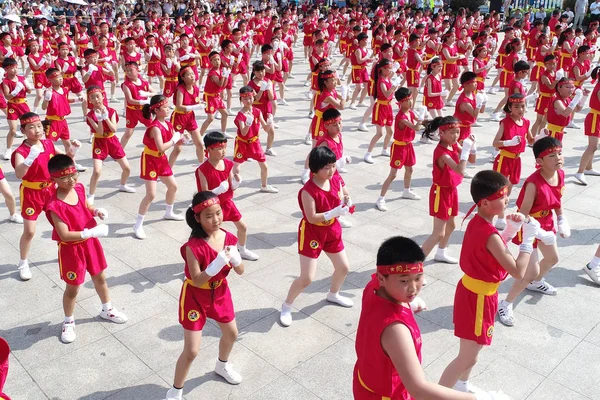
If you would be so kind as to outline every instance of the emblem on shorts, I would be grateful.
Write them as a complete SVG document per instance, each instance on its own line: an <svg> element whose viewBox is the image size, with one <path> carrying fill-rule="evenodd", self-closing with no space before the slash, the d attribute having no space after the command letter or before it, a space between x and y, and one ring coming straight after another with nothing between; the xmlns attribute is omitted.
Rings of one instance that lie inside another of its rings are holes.
<svg viewBox="0 0 600 400"><path fill-rule="evenodd" d="M448 211L448 215L451 216L452 212L452 208L449 208Z"/></svg>
<svg viewBox="0 0 600 400"><path fill-rule="evenodd" d="M214 107L210 106L209 109L210 112L212 113L214 111Z"/></svg>
<svg viewBox="0 0 600 400"><path fill-rule="evenodd" d="M238 152L236 155L236 158L241 158L239 159L243 158L243 155L242 154Z"/></svg>
<svg viewBox="0 0 600 400"><path fill-rule="evenodd" d="M155 171L151 171L149 174L150 177L152 178L156 178L157 174Z"/></svg>
<svg viewBox="0 0 600 400"><path fill-rule="evenodd" d="M542 210L540 213L540 217L545 217L549 215L550 211L548 210Z"/></svg>
<svg viewBox="0 0 600 400"><path fill-rule="evenodd" d="M57 137L58 135L58 133L54 131L51 133L52 137Z"/></svg>
<svg viewBox="0 0 600 400"><path fill-rule="evenodd" d="M487 333L487 337L492 337L494 332L494 327L492 324L488 329L486 335Z"/></svg>
<svg viewBox="0 0 600 400"><path fill-rule="evenodd" d="M386 125L387 120L385 118L382 122L383 125Z"/></svg>
<svg viewBox="0 0 600 400"><path fill-rule="evenodd" d="M195 100L198 104L200 102L200 98L198 97L196 97Z"/></svg>
<svg viewBox="0 0 600 400"><path fill-rule="evenodd" d="M101 154L101 150L98 148L97 147L94 151L95 154L99 155Z"/></svg>
<svg viewBox="0 0 600 400"><path fill-rule="evenodd" d="M42 85L39 81L36 86L39 88L43 87L42 86Z"/></svg>
<svg viewBox="0 0 600 400"><path fill-rule="evenodd" d="M126 125L129 125L130 124L130 120L128 118L126 121Z"/></svg>
<svg viewBox="0 0 600 400"><path fill-rule="evenodd" d="M76 279L77 277L76 273L72 271L68 271L66 275L67 279L68 279L72 281Z"/></svg>
<svg viewBox="0 0 600 400"><path fill-rule="evenodd" d="M401 162L400 160L396 160L394 163L395 166L399 167L401 166Z"/></svg>
<svg viewBox="0 0 600 400"><path fill-rule="evenodd" d="M200 315L198 311L196 310L190 310L187 315L188 319L192 322L196 322L200 317Z"/></svg>
<svg viewBox="0 0 600 400"><path fill-rule="evenodd" d="M10 110L9 108L9 113L12 114L16 111L15 110L11 108Z"/></svg>
<svg viewBox="0 0 600 400"><path fill-rule="evenodd" d="M35 211L34 208L33 208L30 207L25 210L26 215L30 216L34 215Z"/></svg>
<svg viewBox="0 0 600 400"><path fill-rule="evenodd" d="M183 129L182 125L177 125L176 128L177 131L181 131Z"/></svg>
<svg viewBox="0 0 600 400"><path fill-rule="evenodd" d="M317 249L319 247L319 243L315 240L311 240L313 241L310 241L309 246L313 249Z"/></svg>

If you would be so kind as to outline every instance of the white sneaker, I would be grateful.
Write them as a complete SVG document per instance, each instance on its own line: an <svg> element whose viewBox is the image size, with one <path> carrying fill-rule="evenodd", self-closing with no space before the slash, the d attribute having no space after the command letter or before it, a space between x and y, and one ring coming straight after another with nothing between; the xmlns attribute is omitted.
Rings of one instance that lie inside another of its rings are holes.
<svg viewBox="0 0 600 400"><path fill-rule="evenodd" d="M498 311L497 311L500 322L505 325L510 327L514 326L515 321L513 313L513 307L512 303L508 303L503 299L498 306Z"/></svg>
<svg viewBox="0 0 600 400"><path fill-rule="evenodd" d="M31 279L32 277L32 273L30 269L28 261L18 266L19 274L21 280L23 281L27 281Z"/></svg>
<svg viewBox="0 0 600 400"><path fill-rule="evenodd" d="M3 155L3 159L8 161L9 160L10 160L12 154L12 150L11 149L7 149L4 153Z"/></svg>
<svg viewBox="0 0 600 400"><path fill-rule="evenodd" d="M278 100L278 105L288 106L289 104L285 99L282 99Z"/></svg>
<svg viewBox="0 0 600 400"><path fill-rule="evenodd" d="M371 155L372 154L366 154L364 157L364 161L370 164L374 164L374 161Z"/></svg>
<svg viewBox="0 0 600 400"><path fill-rule="evenodd" d="M266 148L265 155L273 156L277 156L277 154L272 148L268 148L267 150Z"/></svg>
<svg viewBox="0 0 600 400"><path fill-rule="evenodd" d="M456 264L458 263L458 259L452 257L447 255L448 254L440 255L436 253L437 254L433 257L435 261L449 264Z"/></svg>
<svg viewBox="0 0 600 400"><path fill-rule="evenodd" d="M314 112L315 111L311 110L308 115L308 119L312 119L314 116Z"/></svg>
<svg viewBox="0 0 600 400"><path fill-rule="evenodd" d="M490 119L493 121L500 122L502 119L501 113L493 113Z"/></svg>
<svg viewBox="0 0 600 400"><path fill-rule="evenodd" d="M357 105L357 107L365 108L368 107L364 102L359 102Z"/></svg>
<svg viewBox="0 0 600 400"><path fill-rule="evenodd" d="M288 306L284 303L283 302L282 307L280 314L280 323L285 327L289 327L292 323L293 320L292 315L292 310L291 306Z"/></svg>
<svg viewBox="0 0 600 400"><path fill-rule="evenodd" d="M113 98L110 99L110 102L113 103L117 103L119 102L118 99L117 99L113 97Z"/></svg>
<svg viewBox="0 0 600 400"><path fill-rule="evenodd" d="M88 169L80 164L76 163L75 166L76 170L79 172L84 172Z"/></svg>
<svg viewBox="0 0 600 400"><path fill-rule="evenodd" d="M89 145L90 144L93 144L94 138L94 136L90 136L88 140ZM85 119L84 122L86 122Z"/></svg>
<svg viewBox="0 0 600 400"><path fill-rule="evenodd" d="M506 220L502 218L498 218L495 224L495 228L499 230L503 230L505 229L507 225Z"/></svg>
<svg viewBox="0 0 600 400"><path fill-rule="evenodd" d="M475 176L474 175L467 171L464 171L463 176L463 177L467 179L471 179Z"/></svg>
<svg viewBox="0 0 600 400"><path fill-rule="evenodd" d="M477 394L483 392L479 388L473 385L468 381L463 381L459 380L455 385L453 388L454 390L465 393Z"/></svg>
<svg viewBox="0 0 600 400"><path fill-rule="evenodd" d="M593 269L590 269L589 262L583 269L590 278L598 285L600 285L600 266L597 267Z"/></svg>
<svg viewBox="0 0 600 400"><path fill-rule="evenodd" d="M388 211L385 200L384 198L381 198L377 200L375 204L376 208L380 211Z"/></svg>
<svg viewBox="0 0 600 400"><path fill-rule="evenodd" d="M76 338L75 329L75 324L74 322L70 323L63 322L62 328L61 339L60 337L61 342L62 342L66 344L72 343Z"/></svg>
<svg viewBox="0 0 600 400"><path fill-rule="evenodd" d="M341 227L344 228L350 228L352 227L352 223L345 218L343 217L338 217L338 222L339 222Z"/></svg>
<svg viewBox="0 0 600 400"><path fill-rule="evenodd" d="M167 392L165 400L181 400L183 399L182 395L183 393L183 389L176 389L173 387L171 387Z"/></svg>
<svg viewBox="0 0 600 400"><path fill-rule="evenodd" d="M20 139L24 137L24 136L21 132L17 131L14 136L15 138Z"/></svg>
<svg viewBox="0 0 600 400"><path fill-rule="evenodd" d="M251 261L255 261L259 259L259 256L255 253L247 249L241 250L242 249L238 249L240 255L242 259L248 260Z"/></svg>
<svg viewBox="0 0 600 400"><path fill-rule="evenodd" d="M309 82L307 81L304 82L304 87L308 87L309 86Z"/></svg>
<svg viewBox="0 0 600 400"><path fill-rule="evenodd" d="M586 170L584 171L584 175L595 176L600 176L600 171L595 170L593 169L589 169L591 170Z"/></svg>
<svg viewBox="0 0 600 400"><path fill-rule="evenodd" d="M338 167L336 168L339 173L346 173L349 171L346 168L342 167Z"/></svg>
<svg viewBox="0 0 600 400"><path fill-rule="evenodd" d="M357 106L356 105L352 103L351 105L350 103L349 109L353 110L357 110Z"/></svg>
<svg viewBox="0 0 600 400"><path fill-rule="evenodd" d="M305 137L304 142L304 144L308 145L312 145L312 138L311 134L307 134Z"/></svg>
<svg viewBox="0 0 600 400"><path fill-rule="evenodd" d="M494 87L490 87L487 91L488 94L495 94L496 91Z"/></svg>
<svg viewBox="0 0 600 400"><path fill-rule="evenodd" d="M265 193L278 193L279 191L278 189L270 185L266 185L265 187L261 187L260 192Z"/></svg>
<svg viewBox="0 0 600 400"><path fill-rule="evenodd" d="M124 185L119 185L119 188L118 188L120 192L131 193L135 193L136 191L136 189L126 184Z"/></svg>
<svg viewBox="0 0 600 400"><path fill-rule="evenodd" d="M424 144L430 144L431 142L431 140L426 136L422 136L420 140L421 143Z"/></svg>
<svg viewBox="0 0 600 400"><path fill-rule="evenodd" d="M178 221L182 221L185 220L185 215L182 213L165 213L163 217L163 219L168 220Z"/></svg>
<svg viewBox="0 0 600 400"><path fill-rule="evenodd" d="M411 190L410 189L408 190L404 190L402 196L403 199L416 200L420 200L421 198L420 196Z"/></svg>
<svg viewBox="0 0 600 400"><path fill-rule="evenodd" d="M586 179L584 173L575 173L574 176L575 180L580 184L584 186L587 186L588 184Z"/></svg>
<svg viewBox="0 0 600 400"><path fill-rule="evenodd" d="M534 281L529 284L526 288L531 291L536 291L544 294L551 295L556 295L557 293L557 289L545 281L544 277L541 281Z"/></svg>
<svg viewBox="0 0 600 400"><path fill-rule="evenodd" d="M577 125L576 125L572 120L569 125L568 124L567 128L576 129L581 129L581 127Z"/></svg>
<svg viewBox="0 0 600 400"><path fill-rule="evenodd" d="M369 132L369 130L366 124L367 123L360 123L358 127L358 131L365 132Z"/></svg>
<svg viewBox="0 0 600 400"><path fill-rule="evenodd" d="M24 222L24 221L21 215L17 213L16 213L12 215L11 215L9 219L12 222L19 224L23 224Z"/></svg>
<svg viewBox="0 0 600 400"><path fill-rule="evenodd" d="M137 226L138 225L134 225L133 229L135 237L138 239L143 240L147 237L143 228L143 225Z"/></svg>
<svg viewBox="0 0 600 400"><path fill-rule="evenodd" d="M389 149L384 149L386 148L382 149L381 154L383 156L390 157L390 153Z"/></svg>
<svg viewBox="0 0 600 400"><path fill-rule="evenodd" d="M226 110L227 112L230 116L234 115L233 111L231 110L233 109L228 109Z"/></svg>
<svg viewBox="0 0 600 400"><path fill-rule="evenodd" d="M290 73L288 76L288 78L293 79L297 78L292 74Z"/></svg>
<svg viewBox="0 0 600 400"><path fill-rule="evenodd" d="M102 318L118 324L122 324L128 321L128 317L123 313L119 311L115 308L114 307L109 310L105 311L101 311L100 315L98 315Z"/></svg>
<svg viewBox="0 0 600 400"><path fill-rule="evenodd" d="M229 383L233 385L241 384L242 378L240 374L233 369L233 364L229 362L222 362L218 359L215 368L215 373L222 377Z"/></svg>
<svg viewBox="0 0 600 400"><path fill-rule="evenodd" d="M326 300L329 302L337 304L343 307L351 308L354 304L352 300L346 297L341 296L339 293L336 293L328 292L326 296Z"/></svg>

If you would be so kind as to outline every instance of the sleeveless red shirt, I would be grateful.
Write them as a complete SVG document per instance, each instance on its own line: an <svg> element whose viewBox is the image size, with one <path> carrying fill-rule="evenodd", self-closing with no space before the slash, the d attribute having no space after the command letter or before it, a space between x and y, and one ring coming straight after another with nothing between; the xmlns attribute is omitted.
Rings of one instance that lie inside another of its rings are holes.
<svg viewBox="0 0 600 400"><path fill-rule="evenodd" d="M442 169L437 165L437 160L447 153L458 165L459 159L458 144L454 144L452 150L446 148L440 144L438 144L435 149L433 155L433 169L432 173L433 177L433 183L443 187L456 187L463 181L463 176L452 170L446 163Z"/></svg>
<svg viewBox="0 0 600 400"><path fill-rule="evenodd" d="M87 207L85 191L83 184L78 183L73 187L77 194L78 200L77 204L71 205L63 201L58 199L56 192L49 200L45 207L46 215L50 223L53 227L52 236L52 240L61 242L61 240L56 230L51 214L53 212L67 225L70 231L74 232L81 231L95 227L97 223L93 215Z"/></svg>
<svg viewBox="0 0 600 400"><path fill-rule="evenodd" d="M184 271L186 279L191 279L186 254L186 249L188 246L200 264L200 270L204 271L211 262L217 257L218 253L215 249L212 248L204 238L190 238L180 249L180 253L185 263ZM218 274L210 278L209 282L225 279L231 270L232 266L228 263ZM224 242L224 246L236 246L238 241L236 237L231 233L223 230L226 234Z"/></svg>
<svg viewBox="0 0 600 400"><path fill-rule="evenodd" d="M495 283L503 281L508 274L492 254L486 247L488 239L491 235L499 234L497 229L493 225L477 214L473 218L468 224L463 240L463 244L460 256L460 269L467 275L472 278L487 282Z"/></svg>

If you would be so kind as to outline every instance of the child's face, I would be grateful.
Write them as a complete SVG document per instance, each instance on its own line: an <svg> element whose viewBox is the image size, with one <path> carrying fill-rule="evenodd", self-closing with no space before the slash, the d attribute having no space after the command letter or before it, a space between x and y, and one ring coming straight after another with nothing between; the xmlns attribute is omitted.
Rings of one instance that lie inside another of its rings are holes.
<svg viewBox="0 0 600 400"><path fill-rule="evenodd" d="M541 169L547 171L557 171L563 167L564 157L562 153L562 149L557 152L550 153L542 158L536 159L537 164L540 165Z"/></svg>
<svg viewBox="0 0 600 400"><path fill-rule="evenodd" d="M126 76L131 80L137 80L138 78L138 70L136 67L132 66L128 66L127 68L126 66L125 72Z"/></svg>
<svg viewBox="0 0 600 400"><path fill-rule="evenodd" d="M575 88L574 84L570 83L566 84L564 84L558 88L558 92L562 98L566 98L572 96L575 90Z"/></svg>
<svg viewBox="0 0 600 400"><path fill-rule="evenodd" d="M53 78L50 80L53 87L58 87L62 86L63 82L63 75L61 74L60 73L57 77Z"/></svg>
<svg viewBox="0 0 600 400"><path fill-rule="evenodd" d="M259 70L255 70L254 73L255 77L260 80L262 80L264 78L265 74L265 70L263 69Z"/></svg>
<svg viewBox="0 0 600 400"><path fill-rule="evenodd" d="M18 64L16 64L6 67L6 72L7 76L12 77L16 76L18 71Z"/></svg>
<svg viewBox="0 0 600 400"><path fill-rule="evenodd" d="M195 82L195 75L193 70L189 69L184 73L182 77L185 84L189 86L189 85L193 85Z"/></svg>
<svg viewBox="0 0 600 400"><path fill-rule="evenodd" d="M167 58L172 58L174 55L174 50L172 48L168 48L170 49L165 50L165 54Z"/></svg>
<svg viewBox="0 0 600 400"><path fill-rule="evenodd" d="M382 52L381 53L382 58L387 59L391 61L393 57L393 52L392 48L390 48Z"/></svg>
<svg viewBox="0 0 600 400"><path fill-rule="evenodd" d="M94 109L96 109L100 108L103 104L104 97L102 93L100 92L95 92L88 96L89 102L93 105Z"/></svg>
<svg viewBox="0 0 600 400"><path fill-rule="evenodd" d="M327 132L330 136L334 137L338 135L341 132L342 128L342 121L340 120L333 123L328 124L326 127Z"/></svg>
<svg viewBox="0 0 600 400"><path fill-rule="evenodd" d="M467 83L467 84L463 86L464 90L468 92L475 92L473 91L477 90L477 81L472 81L474 82Z"/></svg>
<svg viewBox="0 0 600 400"><path fill-rule="evenodd" d="M99 40L99 44L102 49L105 49L107 46L108 42L107 38L102 38Z"/></svg>
<svg viewBox="0 0 600 400"><path fill-rule="evenodd" d="M37 141L43 139L44 135L44 131L43 126L41 121L33 123L27 124L26 126L21 128L22 132L26 136L28 140Z"/></svg>
<svg viewBox="0 0 600 400"><path fill-rule="evenodd" d="M37 53L39 49L39 45L37 43L33 43L29 45L30 51L32 53Z"/></svg>
<svg viewBox="0 0 600 400"><path fill-rule="evenodd" d="M185 48L189 45L189 39L188 37L184 37L182 38L181 39L181 46Z"/></svg>
<svg viewBox="0 0 600 400"><path fill-rule="evenodd" d="M210 59L211 65L214 69L219 69L221 64L221 58L218 56L214 56Z"/></svg>
<svg viewBox="0 0 600 400"><path fill-rule="evenodd" d="M246 96L241 98L241 102L244 107L251 107L254 101L254 95L250 95L246 94L244 95Z"/></svg>
<svg viewBox="0 0 600 400"><path fill-rule="evenodd" d="M98 61L98 55L99 54L95 53L94 54L86 58L86 60L88 63L89 64L96 65Z"/></svg>
<svg viewBox="0 0 600 400"><path fill-rule="evenodd" d="M329 90L331 90L336 87L336 78L334 78L332 77L325 80L325 87Z"/></svg>
<svg viewBox="0 0 600 400"><path fill-rule="evenodd" d="M482 207L492 215L498 215L502 213L506 208L508 204L509 200L508 194L502 197L494 200L483 200Z"/></svg>
<svg viewBox="0 0 600 400"><path fill-rule="evenodd" d="M323 180L327 180L331 179L334 174L336 170L336 165L335 163L331 163L322 168L315 174L319 179Z"/></svg>
<svg viewBox="0 0 600 400"><path fill-rule="evenodd" d="M169 103L165 104L155 110L155 114L157 117L158 118L164 119L168 117L170 112Z"/></svg>
<svg viewBox="0 0 600 400"><path fill-rule="evenodd" d="M518 79L521 80L525 79L529 76L530 70L525 70L523 71L519 71L517 75L518 75Z"/></svg>
<svg viewBox="0 0 600 400"><path fill-rule="evenodd" d="M77 182L79 174L78 172L74 172L76 173L57 178L53 178L53 180L57 185L58 189L67 190L71 191L70 190L74 188L74 187Z"/></svg>
<svg viewBox="0 0 600 400"><path fill-rule="evenodd" d="M64 46L59 49L59 54L61 58L67 58L69 53L69 48Z"/></svg>
<svg viewBox="0 0 600 400"><path fill-rule="evenodd" d="M545 63L544 64L546 68L547 69L551 71L555 71L556 69L557 64L556 60L552 60Z"/></svg>
<svg viewBox="0 0 600 400"><path fill-rule="evenodd" d="M437 63L432 66L432 72L436 74L440 74L442 70L443 66L441 63Z"/></svg>
<svg viewBox="0 0 600 400"><path fill-rule="evenodd" d="M208 149L208 155L211 160L221 160L225 158L226 152L226 147L224 146L222 147L217 147Z"/></svg>
<svg viewBox="0 0 600 400"><path fill-rule="evenodd" d="M451 128L443 132L440 130L439 132L441 140L445 143L449 145L454 145L458 140L460 132L460 128Z"/></svg>
<svg viewBox="0 0 600 400"><path fill-rule="evenodd" d="M135 51L135 48L136 46L134 41L130 41L126 43L127 50L130 54L131 53Z"/></svg>
<svg viewBox="0 0 600 400"><path fill-rule="evenodd" d="M384 288L386 293L392 298L398 302L409 303L413 301L421 290L423 283L423 274L411 274L407 275L399 274L392 274L385 276L378 272L377 274L379 282L381 288Z"/></svg>

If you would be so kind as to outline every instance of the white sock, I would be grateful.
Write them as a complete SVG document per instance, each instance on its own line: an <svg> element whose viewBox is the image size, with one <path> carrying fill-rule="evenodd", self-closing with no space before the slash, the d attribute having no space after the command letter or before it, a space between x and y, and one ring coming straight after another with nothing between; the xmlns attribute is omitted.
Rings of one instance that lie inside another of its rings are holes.
<svg viewBox="0 0 600 400"><path fill-rule="evenodd" d="M135 226L137 227L141 227L143 223L145 216L146 215L142 215L138 214L136 219Z"/></svg>
<svg viewBox="0 0 600 400"><path fill-rule="evenodd" d="M507 307L512 305L512 302L509 302L505 300L502 300L502 301Z"/></svg>
<svg viewBox="0 0 600 400"><path fill-rule="evenodd" d="M69 323L74 323L74 317L72 316L65 316L64 321L64 323L71 324Z"/></svg>
<svg viewBox="0 0 600 400"><path fill-rule="evenodd" d="M371 152L366 152L365 157L372 155L371 154Z"/></svg>
<svg viewBox="0 0 600 400"><path fill-rule="evenodd" d="M112 304L110 300L109 302L102 304L102 310L105 311L105 312L110 310L111 308L112 310Z"/></svg>
<svg viewBox="0 0 600 400"><path fill-rule="evenodd" d="M26 259L20 259L19 262L18 266L20 267L21 266L28 264L28 260Z"/></svg>
<svg viewBox="0 0 600 400"><path fill-rule="evenodd" d="M170 215L173 214L173 204L169 205L170 204L166 204L166 214Z"/></svg>
<svg viewBox="0 0 600 400"><path fill-rule="evenodd" d="M284 302L282 306L282 311L291 311L292 307L292 305L287 303L288 302Z"/></svg>
<svg viewBox="0 0 600 400"><path fill-rule="evenodd" d="M95 199L95 194L90 194L87 197L87 199L92 205Z"/></svg>
<svg viewBox="0 0 600 400"><path fill-rule="evenodd" d="M600 257L598 257L594 256L589 264L589 268L592 269L597 268L600 264Z"/></svg>
<svg viewBox="0 0 600 400"><path fill-rule="evenodd" d="M246 246L244 245L238 245L238 250L239 252L243 252L246 251Z"/></svg>
<svg viewBox="0 0 600 400"><path fill-rule="evenodd" d="M172 394L178 395L183 392L183 388L177 388L173 386L172 389L172 390L176 392Z"/></svg>
<svg viewBox="0 0 600 400"><path fill-rule="evenodd" d="M436 252L436 255L439 256L440 256L444 257L446 254L446 249L444 248L439 248L439 246Z"/></svg>
<svg viewBox="0 0 600 400"><path fill-rule="evenodd" d="M385 196L379 196L377 200L377 202L385 200Z"/></svg>
<svg viewBox="0 0 600 400"><path fill-rule="evenodd" d="M404 188L404 193L410 193L411 191L411 189L409 188Z"/></svg>

